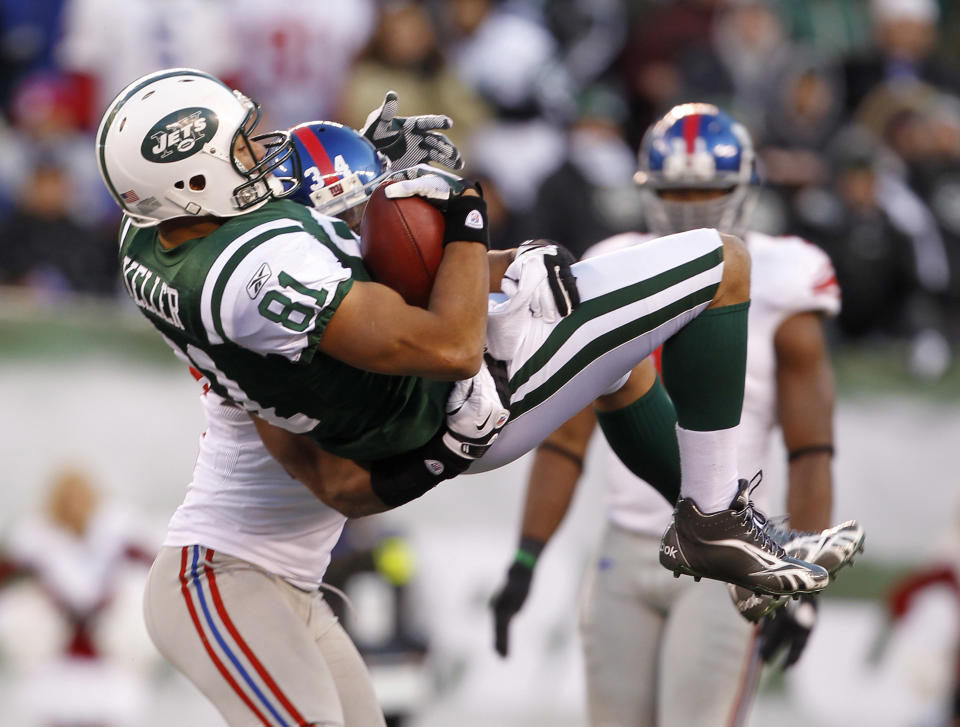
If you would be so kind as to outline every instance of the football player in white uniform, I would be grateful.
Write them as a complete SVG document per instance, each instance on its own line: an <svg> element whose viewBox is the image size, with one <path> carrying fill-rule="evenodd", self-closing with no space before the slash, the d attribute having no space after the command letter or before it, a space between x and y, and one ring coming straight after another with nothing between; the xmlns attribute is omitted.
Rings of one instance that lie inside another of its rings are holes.
<svg viewBox="0 0 960 727"><path fill-rule="evenodd" d="M513 252L487 254L488 233L484 202L476 191L429 174L389 186L387 197L419 196L439 207L445 216L445 248L427 309L406 305L396 292L372 281L359 255L359 241L344 223L288 200L276 170L294 157L289 134L252 135L259 115L257 104L209 75L190 69L170 69L145 76L126 87L106 111L97 134L97 158L104 183L125 213L120 248L126 290L176 353L204 374L213 390L266 422L314 442L333 456L368 463L371 489L385 507L399 506L456 474L498 467L530 450L561 423L601 395L612 407L629 405L639 393L626 385L631 369L662 344L665 375L672 379L683 473L677 515L665 539L663 563L677 573L721 579L770 595L817 592L830 580L825 569L788 555L766 532L737 472L735 442L742 400L750 261L740 239L711 230L695 230L579 263L573 276L559 246L529 241ZM508 297L488 308L488 293L502 289ZM376 112L367 128L375 138L380 124Z"/></svg>
<svg viewBox="0 0 960 727"><path fill-rule="evenodd" d="M670 451L675 444L656 435L662 422L676 419L670 399L649 359L634 374L654 383L648 394L630 408L613 413L600 402L572 419L539 447L529 481L520 545L505 584L494 598L495 646L503 656L507 654L509 621L526 600L538 555L564 517L579 477L590 437L598 420L613 451L606 454L607 519L598 556L588 578L581 619L590 724L607 727L740 724L759 675L756 631L747 619L758 620L780 603L731 586L735 609L723 585L673 581L658 563L658 546L674 507L664 493L675 492L680 478ZM800 239L747 232L745 237L752 263L745 394L738 452L738 472L759 472L773 431L779 424L790 459L787 507L793 526L817 535L796 534L780 541L791 551L836 572L863 545L863 531L852 521L827 531L832 503L833 378L820 318L837 314L841 297L829 259L820 249ZM746 129L711 104L685 104L674 108L648 130L642 145L637 181L647 188L646 214L651 231L662 235L707 225L743 235L755 176L752 143ZM770 660L781 646L787 649L786 665L798 658L817 614L812 596L805 596L768 616L760 630L763 657ZM614 424L625 415L647 423L651 435L640 453L625 446ZM649 241L653 234L625 233L597 244L586 256L600 256ZM756 494L765 507L773 505L764 486ZM664 384L672 391L673 379L665 371ZM638 483L639 475L658 489Z"/></svg>

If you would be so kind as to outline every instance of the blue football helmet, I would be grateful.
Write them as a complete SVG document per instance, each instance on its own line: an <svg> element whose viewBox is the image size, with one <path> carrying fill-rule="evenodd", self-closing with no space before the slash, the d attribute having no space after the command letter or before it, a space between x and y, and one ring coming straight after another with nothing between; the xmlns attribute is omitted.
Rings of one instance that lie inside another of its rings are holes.
<svg viewBox="0 0 960 727"><path fill-rule="evenodd" d="M326 215L335 216L366 201L378 185L390 173L390 162L383 154L376 150L371 142L354 130L338 123L326 121L315 121L296 125L289 132L302 171L299 180L292 175L292 165L273 172L287 191L286 198L315 208Z"/></svg>
<svg viewBox="0 0 960 727"><path fill-rule="evenodd" d="M645 196L645 214L650 231L662 235L703 227L716 228L722 231L740 235L744 234L754 200L755 185L758 181L753 143L746 128L714 105L703 103L688 103L676 106L649 128L644 137L639 154L639 170L633 178L649 192ZM663 190L724 190L721 195L707 200L695 201L666 200L661 197Z"/></svg>

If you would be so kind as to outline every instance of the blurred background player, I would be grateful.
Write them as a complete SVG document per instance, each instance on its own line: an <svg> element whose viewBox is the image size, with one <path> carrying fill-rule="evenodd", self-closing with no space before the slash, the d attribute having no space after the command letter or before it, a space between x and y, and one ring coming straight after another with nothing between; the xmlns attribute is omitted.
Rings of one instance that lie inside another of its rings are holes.
<svg viewBox="0 0 960 727"><path fill-rule="evenodd" d="M759 676L755 629L730 606L730 596L720 584L675 581L658 564L657 545L671 515L672 503L635 475L642 474L655 483L675 483L679 476L668 458L640 459L653 446L669 451L677 444L665 438L633 453L618 441L617 422L626 416L647 423L653 433L657 422L677 420L668 395L658 378L649 394L623 410L587 409L562 427L538 449L529 480L520 545L504 586L493 600L497 651L507 655L509 622L527 597L537 557L564 517L581 473L589 439L598 421L618 457L606 452L607 520L599 554L589 576L581 619L591 725L740 724ZM781 426L789 460L788 510L793 528L816 532L828 527L832 504L833 378L820 318L837 314L841 301L830 261L822 251L798 238L776 238L750 231L745 236L752 262L746 383L738 453L739 472L759 472L774 428ZM597 244L587 255L599 255L661 235L706 226L744 235L756 178L753 145L745 128L711 104L686 104L674 108L648 130L641 148L637 180L646 190L645 215L652 234L624 233ZM772 659L780 647L788 647L787 665L797 659L816 616L814 597L805 595L770 617L759 630L765 659ZM843 554L803 549L809 560L847 557L862 543L862 530L850 527L814 543L838 547ZM738 588L737 606L755 621L776 603ZM759 486L756 495L766 508L775 503L768 486ZM652 361L639 366L634 376L656 379Z"/></svg>
<svg viewBox="0 0 960 727"><path fill-rule="evenodd" d="M205 693L230 725L289 723L364 727L400 723L404 712L397 706L388 723L379 707L370 675L356 647L339 622L342 606L335 612L323 597L324 577L347 518L320 500L324 484L318 476L302 485L268 453L248 412L213 392L201 372L191 369L203 386L202 402L206 420L196 467L184 501L171 519L163 546L154 564L145 594L145 615L151 636L161 653ZM391 170L391 160L358 132L333 122L308 122L292 128L291 136L299 164L278 169L279 177L289 184L294 169L302 169L303 182L292 198L329 216L338 215L358 225L365 200ZM379 119L397 123L389 142L397 153L397 168L434 159L456 167L459 154L435 129L433 117L416 117L401 131L407 118L396 119L397 97L391 92L369 119L372 127ZM424 645L407 640L405 650L394 649L388 656L419 664ZM353 569L343 556L334 570L334 581L346 587ZM410 577L386 567L397 589ZM385 559L383 542L371 558L375 564ZM368 475L357 468L351 474Z"/></svg>
<svg viewBox="0 0 960 727"><path fill-rule="evenodd" d="M137 514L113 501L84 469L69 466L56 472L46 492L44 513L20 518L0 544L0 661L15 680L15 687L4 709L4 722L42 727L121 727L141 723L148 712L148 677L157 660L136 614L144 579L155 548Z"/></svg>

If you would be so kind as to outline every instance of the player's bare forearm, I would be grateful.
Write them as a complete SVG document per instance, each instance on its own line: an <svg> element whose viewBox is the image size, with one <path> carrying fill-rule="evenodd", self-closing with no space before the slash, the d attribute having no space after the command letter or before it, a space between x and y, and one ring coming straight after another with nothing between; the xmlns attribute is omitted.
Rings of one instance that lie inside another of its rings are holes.
<svg viewBox="0 0 960 727"><path fill-rule="evenodd" d="M587 408L569 420L543 442L537 450L529 476L521 535L546 544L558 529L570 505L583 468L583 463L592 433L596 423L596 417L591 408Z"/></svg>
<svg viewBox="0 0 960 727"><path fill-rule="evenodd" d="M481 366L486 324L489 275L485 246L472 242L455 242L447 244L433 287L428 309L409 305L392 289L377 283L356 281L331 318L318 347L320 351L353 366L376 372L397 375L413 375L442 380L460 380L472 377Z"/></svg>
<svg viewBox="0 0 960 727"><path fill-rule="evenodd" d="M355 462L327 453L305 436L292 433L270 424L256 416L251 416L267 450L289 474L303 484L325 504L347 517L358 517L378 513L390 509L371 490L369 471Z"/></svg>
<svg viewBox="0 0 960 727"><path fill-rule="evenodd" d="M502 292L501 283L504 274L506 270L513 261L516 255L516 248L506 250L492 250L487 253L490 280L489 291L490 293Z"/></svg>
<svg viewBox="0 0 960 727"><path fill-rule="evenodd" d="M832 450L834 433L833 418L835 395L834 379L820 317L814 313L801 313L790 317L778 329L774 339L777 362L777 390L779 415L785 446L790 457L787 505L792 527L803 530L819 530L829 526L832 507Z"/></svg>
<svg viewBox="0 0 960 727"><path fill-rule="evenodd" d="M446 245L431 293L428 310L446 324L464 327L461 335L470 339L477 350L482 351L486 330L487 296L490 290L490 276L486 250L482 245L472 242L454 242Z"/></svg>

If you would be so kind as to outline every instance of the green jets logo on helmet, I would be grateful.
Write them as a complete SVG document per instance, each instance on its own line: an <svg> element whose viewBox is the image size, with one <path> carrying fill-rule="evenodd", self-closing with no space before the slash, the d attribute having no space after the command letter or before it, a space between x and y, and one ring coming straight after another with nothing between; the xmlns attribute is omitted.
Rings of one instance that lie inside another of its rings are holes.
<svg viewBox="0 0 960 727"><path fill-rule="evenodd" d="M206 141L214 136L218 127L218 121L216 113L209 109L201 107L189 107L171 113L159 120L148 132L141 143L141 155L150 162L164 163L175 162L187 158L200 151Z"/></svg>

